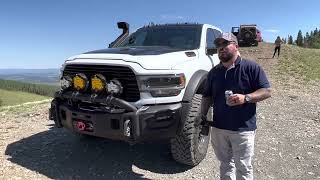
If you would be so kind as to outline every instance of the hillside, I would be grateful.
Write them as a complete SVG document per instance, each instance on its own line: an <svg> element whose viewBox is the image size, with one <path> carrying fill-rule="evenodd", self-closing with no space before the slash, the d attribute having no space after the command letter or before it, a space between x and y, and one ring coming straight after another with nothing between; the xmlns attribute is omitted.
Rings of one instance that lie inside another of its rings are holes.
<svg viewBox="0 0 320 180"><path fill-rule="evenodd" d="M21 82L10 80L4 80L0 79L0 89L2 89L12 91L19 91L32 93L40 95L48 96L52 96L54 93L54 92L58 90L60 88L57 86L55 86L43 84L36 84Z"/></svg>
<svg viewBox="0 0 320 180"><path fill-rule="evenodd" d="M53 96L54 92L58 90L57 86L46 85L42 84L32 84L9 80L4 80L0 79L0 107L8 106L17 105L25 103L38 101L51 98Z"/></svg>
<svg viewBox="0 0 320 180"><path fill-rule="evenodd" d="M241 48L240 51L242 56L256 61L263 66L266 72L271 76L271 81L282 84L286 88L290 87L291 88L295 87L301 90L306 89L314 88L320 80L320 49L313 49L303 48L291 45L283 45L281 49L281 54L279 58L272 58L273 52L273 45L269 43L261 43L259 47Z"/></svg>
<svg viewBox="0 0 320 180"><path fill-rule="evenodd" d="M1 100L0 106L0 110L2 106L8 106L17 105L29 102L39 101L51 98L47 96L41 96L36 94L18 91L11 91L0 89L0 102Z"/></svg>
<svg viewBox="0 0 320 180"><path fill-rule="evenodd" d="M191 179L202 179L207 180L218 179L219 166L211 146L209 146L208 153L204 161L194 168L179 165L171 159L166 144L139 144L131 147L126 143L95 138L87 139L82 139L63 129L53 128L53 121L48 121L48 114L49 102L35 105L27 105L0 112L0 179L52 179L176 179L180 180ZM261 43L258 47L242 48L240 50L242 57L257 61L266 71L272 86L272 98L258 104L257 116L258 122L258 128L256 132L255 147L255 154L253 161L255 179L264 180L276 179L301 180L320 179L320 97L319 76L318 72L320 55L319 50L305 49L287 45L283 46L280 58L272 58L273 44Z"/></svg>
<svg viewBox="0 0 320 180"><path fill-rule="evenodd" d="M280 60L279 73L282 69L283 70L283 74L287 74L294 77L295 79L306 82L314 81L315 82L320 80L320 49L315 49L301 48L301 47L286 45L288 46L284 46L283 50L284 52L283 56Z"/></svg>

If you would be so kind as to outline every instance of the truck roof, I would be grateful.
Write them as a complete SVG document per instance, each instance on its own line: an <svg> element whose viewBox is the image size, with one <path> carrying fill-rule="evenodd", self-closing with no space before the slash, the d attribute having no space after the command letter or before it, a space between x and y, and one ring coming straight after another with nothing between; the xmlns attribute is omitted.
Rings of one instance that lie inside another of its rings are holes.
<svg viewBox="0 0 320 180"><path fill-rule="evenodd" d="M153 27L166 26L196 26L201 27L205 25L207 26L211 26L216 28L218 29L220 29L214 26L209 24L193 23L169 23L167 24L149 24L142 27L143 28Z"/></svg>
<svg viewBox="0 0 320 180"><path fill-rule="evenodd" d="M145 28L161 27L166 26L173 26L178 27L176 26L187 27L200 27L200 28L204 26L212 27L213 28L217 29L221 30L220 29L214 26L209 24L193 23L170 23L166 24L152 24L146 25L138 29Z"/></svg>
<svg viewBox="0 0 320 180"><path fill-rule="evenodd" d="M152 24L146 25L140 28L151 28L156 27L171 26L192 26L199 27L203 26L203 24L193 23L170 23L166 24Z"/></svg>
<svg viewBox="0 0 320 180"><path fill-rule="evenodd" d="M255 24L244 24L240 25L240 27L245 26L258 26Z"/></svg>

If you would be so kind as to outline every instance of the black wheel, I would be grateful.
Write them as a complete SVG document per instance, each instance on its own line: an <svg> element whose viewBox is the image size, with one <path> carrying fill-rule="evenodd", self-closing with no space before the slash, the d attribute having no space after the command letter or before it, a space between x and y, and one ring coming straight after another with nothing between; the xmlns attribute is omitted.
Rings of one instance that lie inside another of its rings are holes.
<svg viewBox="0 0 320 180"><path fill-rule="evenodd" d="M244 34L244 39L248 40L253 38L253 33L249 31L246 31Z"/></svg>
<svg viewBox="0 0 320 180"><path fill-rule="evenodd" d="M186 118L184 126L181 132L175 138L171 140L171 152L173 157L177 162L191 166L195 166L199 164L205 157L207 152L209 140L209 136L201 134L202 125L196 125L198 124L196 119L199 117L200 112L202 95L198 94L195 94L192 100L191 105ZM212 119L212 113L211 108L208 114L208 119ZM209 132L210 134L210 129Z"/></svg>

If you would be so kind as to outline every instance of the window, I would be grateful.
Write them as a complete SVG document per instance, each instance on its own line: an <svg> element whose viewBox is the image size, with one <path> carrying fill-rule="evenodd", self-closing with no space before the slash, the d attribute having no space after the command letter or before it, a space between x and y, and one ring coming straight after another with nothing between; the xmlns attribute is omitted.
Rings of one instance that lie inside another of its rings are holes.
<svg viewBox="0 0 320 180"><path fill-rule="evenodd" d="M216 48L214 42L215 39L221 36L222 33L219 31L215 29L208 28L207 31L206 47L209 48Z"/></svg>
<svg viewBox="0 0 320 180"><path fill-rule="evenodd" d="M157 26L141 28L131 35L125 39L125 41L118 47L124 47L145 46L166 46L172 48L186 50L195 49L199 48L201 35L201 26L195 25L197 26Z"/></svg>
<svg viewBox="0 0 320 180"><path fill-rule="evenodd" d="M215 48L214 42L215 38L214 30L209 28L208 30L207 28L206 43L206 48Z"/></svg>
<svg viewBox="0 0 320 180"><path fill-rule="evenodd" d="M214 30L215 38L221 37L222 35L223 34L219 31L215 29L214 28L213 32Z"/></svg>

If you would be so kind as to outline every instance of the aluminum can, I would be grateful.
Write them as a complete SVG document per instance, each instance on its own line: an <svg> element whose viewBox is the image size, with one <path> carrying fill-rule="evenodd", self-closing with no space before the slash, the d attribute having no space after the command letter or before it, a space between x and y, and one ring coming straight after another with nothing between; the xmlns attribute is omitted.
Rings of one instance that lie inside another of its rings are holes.
<svg viewBox="0 0 320 180"><path fill-rule="evenodd" d="M233 95L233 92L230 90L226 90L225 92L225 96L226 100L229 96Z"/></svg>

